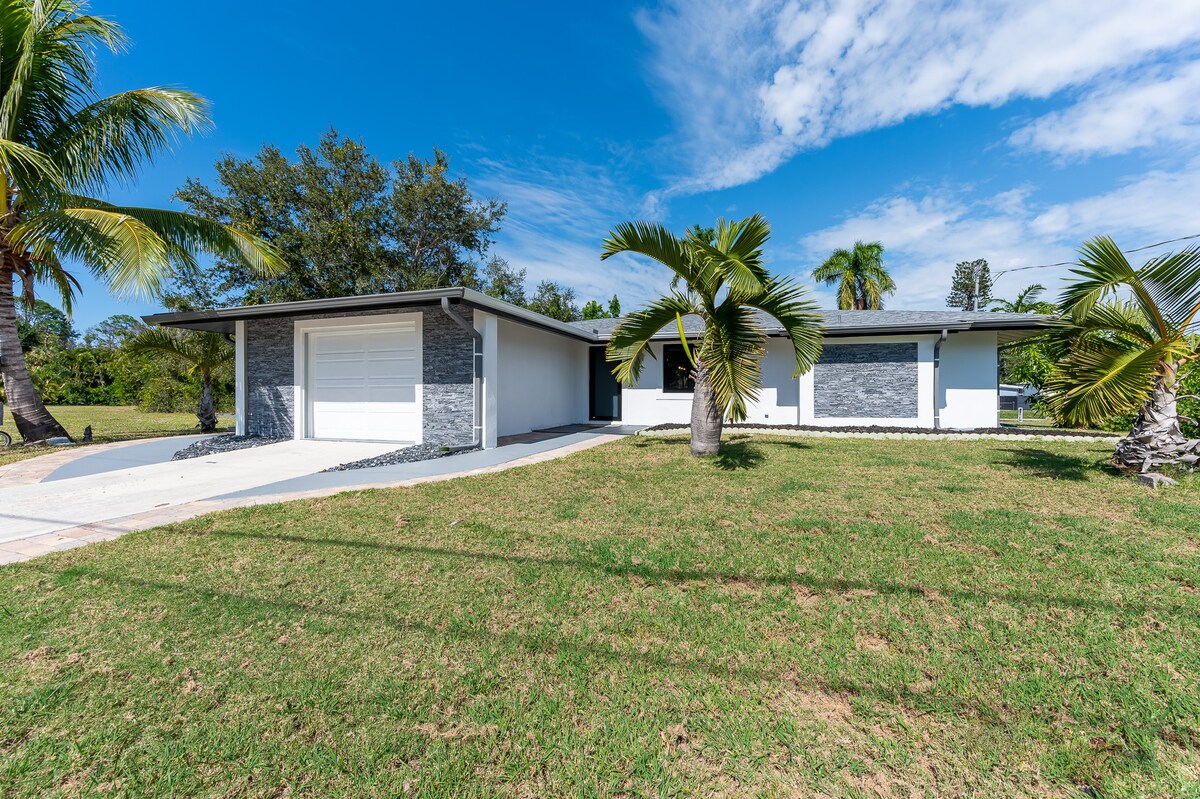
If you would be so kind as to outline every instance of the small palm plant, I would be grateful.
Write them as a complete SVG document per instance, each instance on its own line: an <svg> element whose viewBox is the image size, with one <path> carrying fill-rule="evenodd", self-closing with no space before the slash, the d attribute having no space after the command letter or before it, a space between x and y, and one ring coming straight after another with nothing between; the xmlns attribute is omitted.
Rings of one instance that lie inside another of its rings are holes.
<svg viewBox="0 0 1200 799"><path fill-rule="evenodd" d="M31 380L17 336L14 283L20 282L25 302L35 302L34 287L48 286L61 297L63 309L69 312L80 283L68 267L73 264L85 267L117 294L157 294L175 265L190 263L198 250L235 260L259 273L271 273L283 267L282 257L261 238L189 214L146 208L120 207L97 198L112 184L131 184L142 167L180 138L209 126L208 103L202 98L183 89L156 87L126 91L102 98L95 89L95 51L121 51L126 41L117 24L89 14L80 0L0 0L0 203L0 366L9 408L18 429L27 442L67 433L47 410Z"/></svg>
<svg viewBox="0 0 1200 799"><path fill-rule="evenodd" d="M883 296L894 294L896 285L884 266L883 258L884 248L880 241L866 243L858 240L851 249L841 248L833 251L827 260L813 272L813 280L829 285L838 284L837 297L838 308L842 310L879 310L883 308Z"/></svg>
<svg viewBox="0 0 1200 799"><path fill-rule="evenodd" d="M985 304L991 306L992 312L1024 313L1053 314L1056 310L1056 306L1052 303L1039 299L1046 289L1042 284L1035 283L1027 286L1019 292L1013 300L995 299L988 300Z"/></svg>
<svg viewBox="0 0 1200 799"><path fill-rule="evenodd" d="M691 413L691 453L699 457L718 454L724 420L742 421L761 388L761 359L765 351L766 334L755 311L761 311L777 320L794 349L796 376L810 369L820 356L823 330L820 317L802 285L769 274L761 250L771 234L768 222L757 214L738 222L719 220L715 229L693 228L681 239L659 224L635 221L618 225L603 243L602 260L624 252L642 254L661 263L673 272L672 288L666 295L626 317L613 333L606 353L618 380L627 386L637 382L653 338L666 328L675 324L692 370L694 389ZM690 342L684 332L683 317L695 315L704 323L703 332Z"/></svg>
<svg viewBox="0 0 1200 799"><path fill-rule="evenodd" d="M1068 424L1094 425L1124 413L1137 412L1129 435L1118 443L1112 460L1117 467L1146 471L1166 464L1193 467L1200 459L1196 452L1198 442L1182 434L1178 409L1180 379L1193 361L1200 357L1196 335L1200 301L1200 247L1154 258L1136 270L1110 237L1098 237L1083 244L1075 273L1078 277L1062 295L1063 325L1054 333L1060 355L1047 384L1052 411Z"/></svg>
<svg viewBox="0 0 1200 799"><path fill-rule="evenodd" d="M151 354L163 356L186 367L189 374L197 374L201 378L202 387L197 414L201 431L207 433L215 432L217 425L216 407L213 386L215 373L233 361L235 356L234 347L218 333L158 328L145 331L130 339L126 346L129 351L136 354Z"/></svg>

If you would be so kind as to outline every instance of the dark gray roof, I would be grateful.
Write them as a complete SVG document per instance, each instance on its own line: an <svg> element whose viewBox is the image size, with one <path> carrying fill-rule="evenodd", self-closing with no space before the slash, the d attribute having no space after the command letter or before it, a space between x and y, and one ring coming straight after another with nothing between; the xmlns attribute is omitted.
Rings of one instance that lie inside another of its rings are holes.
<svg viewBox="0 0 1200 799"><path fill-rule="evenodd" d="M620 319L603 319L565 323L491 297L470 289L456 287L442 289L311 300L189 312L156 314L143 317L148 324L231 333L237 320L284 317L404 307L441 302L441 298L490 312L507 319L580 340L600 343L608 340ZM999 330L1001 344L1027 337L1048 324L1051 316L990 312L881 310L877 311L822 311L827 337L898 335L946 331ZM783 332L773 317L757 312L767 335L779 335ZM698 335L704 327L697 316L684 317L685 332ZM665 339L677 336L674 326L668 326L656 337Z"/></svg>
<svg viewBox="0 0 1200 799"><path fill-rule="evenodd" d="M995 312L881 310L877 311L821 311L827 337L870 336L921 333L936 333L941 331L988 330L1004 331L1001 343L1023 338L1048 324L1052 317L1042 315ZM598 319L570 323L592 333L602 340L607 340L621 319ZM767 335L779 335L783 332L778 322L765 313L755 311ZM698 316L687 316L683 318L685 332L698 335L704 328ZM668 326L655 337L665 339L677 337L675 326Z"/></svg>

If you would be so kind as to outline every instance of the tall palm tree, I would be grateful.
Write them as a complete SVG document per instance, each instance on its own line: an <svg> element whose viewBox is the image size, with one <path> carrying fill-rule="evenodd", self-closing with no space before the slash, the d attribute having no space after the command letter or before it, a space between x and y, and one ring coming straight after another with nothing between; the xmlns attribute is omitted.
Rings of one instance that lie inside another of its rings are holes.
<svg viewBox="0 0 1200 799"><path fill-rule="evenodd" d="M681 239L660 225L646 222L628 222L617 226L603 243L602 260L623 252L639 253L660 262L674 273L670 292L644 308L631 313L614 331L607 350L608 361L615 363L614 373L620 382L629 386L637 381L653 338L674 323L692 368L694 390L691 413L691 452L698 457L717 454L725 417L738 422L746 417L747 404L755 400L761 387L761 363L767 338L755 312L760 310L777 320L794 347L796 376L810 369L820 356L823 331L815 303L805 297L804 287L768 273L761 250L771 234L768 222L757 214L738 222L719 220L715 229L693 228ZM690 342L684 334L683 316L696 315L704 323L704 330Z"/></svg>
<svg viewBox="0 0 1200 799"><path fill-rule="evenodd" d="M94 82L94 53L102 47L118 53L126 43L120 28L110 20L86 14L78 0L0 0L0 267L0 364L8 405L20 433L28 441L67 434L46 409L31 382L17 337L14 283L20 280L24 302L33 303L38 284L51 287L61 297L63 310L70 311L79 283L63 262L81 263L119 295L158 293L174 265L190 263L197 250L239 260L258 272L271 272L283 266L281 257L262 239L185 213L117 206L95 198L111 183L130 184L141 167L178 140L210 124L206 100L182 89L155 87L98 97Z"/></svg>
<svg viewBox="0 0 1200 799"><path fill-rule="evenodd" d="M1144 471L1163 465L1194 466L1199 460L1196 441L1189 441L1181 431L1177 406L1180 377L1190 363L1200 357L1196 334L1200 302L1200 247L1153 258L1136 270L1110 237L1097 237L1082 245L1075 281L1062 294L1061 306L1067 317L1057 333L1060 355L1047 385L1052 410L1068 424L1091 425L1128 412L1137 411L1130 434L1118 443L1113 459L1116 466Z"/></svg>
<svg viewBox="0 0 1200 799"><path fill-rule="evenodd" d="M824 263L813 271L813 279L827 285L838 284L837 302L840 310L878 310L883 308L883 296L895 294L896 285L884 266L883 258L884 248L880 241L866 243L858 240L851 249L841 248L833 251Z"/></svg>
<svg viewBox="0 0 1200 799"><path fill-rule="evenodd" d="M235 355L234 348L219 333L156 328L141 332L130 340L127 345L129 351L138 354L158 354L185 365L189 374L198 374L203 382L197 415L202 433L216 432L217 421L213 382L215 372L233 361Z"/></svg>
<svg viewBox="0 0 1200 799"><path fill-rule="evenodd" d="M1056 312L1056 306L1052 303L1038 299L1046 290L1043 285L1035 283L1026 287L1019 292L1013 300L995 299L988 300L985 304L991 306L992 312L1025 313L1050 314Z"/></svg>

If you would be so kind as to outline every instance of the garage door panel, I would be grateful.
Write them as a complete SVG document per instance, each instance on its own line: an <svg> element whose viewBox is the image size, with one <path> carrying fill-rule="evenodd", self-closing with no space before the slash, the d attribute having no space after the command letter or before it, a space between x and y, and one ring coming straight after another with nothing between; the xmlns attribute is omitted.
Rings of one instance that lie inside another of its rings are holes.
<svg viewBox="0 0 1200 799"><path fill-rule="evenodd" d="M309 333L309 368L308 385L310 434L315 438L331 438L417 442L421 440L422 415L420 405L420 335L414 321L366 331L329 330Z"/></svg>

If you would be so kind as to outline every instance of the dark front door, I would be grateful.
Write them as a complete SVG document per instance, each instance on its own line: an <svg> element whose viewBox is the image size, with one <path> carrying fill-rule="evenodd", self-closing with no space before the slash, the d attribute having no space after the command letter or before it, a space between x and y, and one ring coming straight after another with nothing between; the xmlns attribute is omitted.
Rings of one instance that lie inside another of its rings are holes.
<svg viewBox="0 0 1200 799"><path fill-rule="evenodd" d="M621 386L611 371L613 365L606 361L604 346L589 348L589 370L590 416L591 420L610 421L619 421L621 417Z"/></svg>

